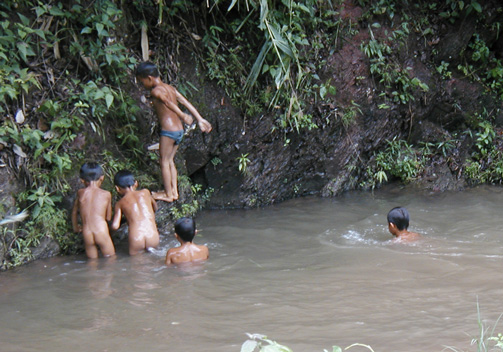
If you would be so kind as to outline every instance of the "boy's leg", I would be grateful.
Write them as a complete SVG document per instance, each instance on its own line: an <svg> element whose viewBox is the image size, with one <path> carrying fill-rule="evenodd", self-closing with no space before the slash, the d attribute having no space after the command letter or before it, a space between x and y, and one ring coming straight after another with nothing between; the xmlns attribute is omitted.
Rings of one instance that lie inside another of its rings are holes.
<svg viewBox="0 0 503 352"><path fill-rule="evenodd" d="M176 176L177 178L176 169L174 163L174 157L178 147L175 143L173 139L168 137L162 136L160 138L160 162L162 177L163 178L164 192L154 192L153 195L154 199L166 201L171 202L175 200L174 185L176 186ZM175 180L173 183L173 177L174 176ZM176 190L176 196L178 193Z"/></svg>
<svg viewBox="0 0 503 352"><path fill-rule="evenodd" d="M109 257L115 255L115 249L112 241L109 234L101 234L99 239L101 240L96 242L100 249L104 257Z"/></svg>
<svg viewBox="0 0 503 352"><path fill-rule="evenodd" d="M176 150L178 147L179 146L175 145L175 150L173 154L173 157L170 163L171 171L171 186L173 194L173 199L176 200L180 197L179 196L177 186L177 172L174 160L174 155L176 154Z"/></svg>

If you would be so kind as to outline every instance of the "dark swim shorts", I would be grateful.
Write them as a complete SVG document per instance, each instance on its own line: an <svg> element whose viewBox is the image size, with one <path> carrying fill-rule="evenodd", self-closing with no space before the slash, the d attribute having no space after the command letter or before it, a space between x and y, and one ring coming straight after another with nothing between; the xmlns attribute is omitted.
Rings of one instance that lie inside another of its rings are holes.
<svg viewBox="0 0 503 352"><path fill-rule="evenodd" d="M176 142L173 144L178 145L182 141L184 134L184 130L175 131L171 131L161 130L160 135L166 137L173 139Z"/></svg>

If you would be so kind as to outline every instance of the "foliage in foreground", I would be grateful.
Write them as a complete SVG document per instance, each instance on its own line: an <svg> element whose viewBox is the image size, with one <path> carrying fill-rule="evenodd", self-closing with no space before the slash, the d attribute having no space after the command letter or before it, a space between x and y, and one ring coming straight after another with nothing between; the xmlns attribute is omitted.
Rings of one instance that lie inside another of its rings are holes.
<svg viewBox="0 0 503 352"><path fill-rule="evenodd" d="M267 336L259 334L251 334L247 333L248 339L242 344L240 352L294 352L288 347L280 344L272 340L267 338ZM350 345L343 349L347 350L353 347L359 346L367 349L372 352L374 352L370 346L358 343ZM342 348L338 346L332 346L332 352L342 352ZM329 352L328 350L324 349L324 352Z"/></svg>
<svg viewBox="0 0 503 352"><path fill-rule="evenodd" d="M489 326L485 326L481 317L479 304L477 299L477 312L479 335L471 339L471 346L476 345L477 349L476 352L503 351L503 334L499 333L495 336L495 330L497 325L503 314L500 315L489 334ZM242 344L240 352L294 352L288 347L280 344L273 340L269 339L266 335L258 334L253 334L247 333L248 339ZM353 347L363 347L372 352L374 352L371 346L359 343L355 343L342 349L340 346L332 346L332 352L340 352L351 349ZM444 350L449 350L455 352L463 352L463 351L451 346L445 346ZM329 352L328 350L324 349L324 352Z"/></svg>

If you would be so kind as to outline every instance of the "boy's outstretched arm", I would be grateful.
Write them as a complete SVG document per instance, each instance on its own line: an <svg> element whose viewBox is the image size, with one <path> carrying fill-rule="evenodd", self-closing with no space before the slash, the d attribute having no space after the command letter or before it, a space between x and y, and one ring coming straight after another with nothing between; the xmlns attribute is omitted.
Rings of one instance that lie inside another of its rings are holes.
<svg viewBox="0 0 503 352"><path fill-rule="evenodd" d="M122 215L120 206L117 203L115 207L115 212L113 220L111 225L111 229L114 231L118 230L119 229Z"/></svg>
<svg viewBox="0 0 503 352"><path fill-rule="evenodd" d="M200 128L202 132L204 132L209 133L212 129L212 127L210 123L202 117L194 106L180 93L176 90L176 95L177 101L184 105L197 120Z"/></svg>

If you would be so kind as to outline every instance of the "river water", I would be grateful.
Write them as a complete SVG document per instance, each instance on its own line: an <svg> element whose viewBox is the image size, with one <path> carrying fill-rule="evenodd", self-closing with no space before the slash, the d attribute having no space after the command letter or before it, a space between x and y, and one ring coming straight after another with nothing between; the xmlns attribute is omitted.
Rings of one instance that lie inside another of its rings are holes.
<svg viewBox="0 0 503 352"><path fill-rule="evenodd" d="M502 220L503 188L483 187L457 193L430 193L390 186L373 193L351 192L335 199L301 198L263 209L202 212L197 219L199 234L194 242L210 247L210 258L206 263L167 268L162 262L167 249L177 244L171 235L165 237L157 251L134 257L127 256L127 247L119 247L117 258L89 261L82 255L42 260L11 271L0 273L0 351L187 351L224 352L239 351L247 333L262 333L298 352L331 350L332 344L344 347L354 343L368 344L377 352L411 352L442 351L446 345L469 351L477 351L470 338L478 336L477 300L483 322L491 331L503 309L503 251ZM410 230L423 234L423 239L413 244L395 244L387 231L386 214L393 206L406 206L411 214ZM503 323L494 331L503 332ZM364 351L359 347L350 350Z"/></svg>

